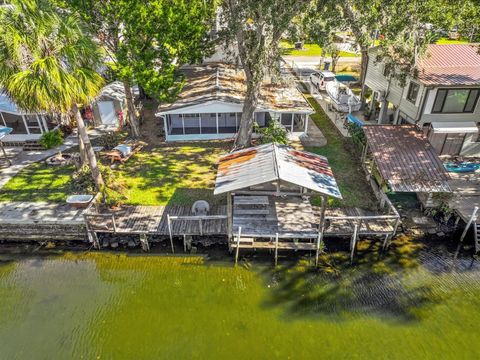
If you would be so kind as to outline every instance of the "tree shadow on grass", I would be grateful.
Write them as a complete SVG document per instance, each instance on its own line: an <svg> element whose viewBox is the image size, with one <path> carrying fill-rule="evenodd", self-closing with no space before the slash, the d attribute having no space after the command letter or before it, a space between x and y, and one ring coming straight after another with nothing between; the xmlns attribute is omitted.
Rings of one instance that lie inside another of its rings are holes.
<svg viewBox="0 0 480 360"><path fill-rule="evenodd" d="M279 306L285 309L286 318L305 317L326 317L335 320L345 319L352 315L368 315L398 321L419 321L423 313L441 300L427 282L412 282L407 279L408 275L415 272L419 264L417 260L418 253L421 247L406 238L400 238L385 256L381 254L381 244L373 241L362 241L356 256L357 261L351 266L348 252L338 251L322 255L319 267L315 268L304 259L273 268L265 268L263 274L271 289L270 297L263 303L265 307Z"/></svg>

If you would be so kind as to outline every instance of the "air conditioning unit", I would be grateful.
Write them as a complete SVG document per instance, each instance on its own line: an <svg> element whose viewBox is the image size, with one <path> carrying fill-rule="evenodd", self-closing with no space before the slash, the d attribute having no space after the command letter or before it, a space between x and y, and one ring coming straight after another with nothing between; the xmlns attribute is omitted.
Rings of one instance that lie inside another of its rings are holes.
<svg viewBox="0 0 480 360"><path fill-rule="evenodd" d="M377 92L376 95L376 101L381 102L383 102L385 99L385 91L382 90L382 91Z"/></svg>

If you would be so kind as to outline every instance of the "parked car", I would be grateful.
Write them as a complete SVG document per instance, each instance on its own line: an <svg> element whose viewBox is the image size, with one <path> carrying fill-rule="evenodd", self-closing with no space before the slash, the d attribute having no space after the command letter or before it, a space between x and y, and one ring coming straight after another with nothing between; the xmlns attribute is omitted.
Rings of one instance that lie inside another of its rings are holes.
<svg viewBox="0 0 480 360"><path fill-rule="evenodd" d="M333 72L329 71L321 71L319 72L315 72L310 75L310 80L312 84L316 86L318 90L325 90L325 88L326 82L335 81L335 75Z"/></svg>

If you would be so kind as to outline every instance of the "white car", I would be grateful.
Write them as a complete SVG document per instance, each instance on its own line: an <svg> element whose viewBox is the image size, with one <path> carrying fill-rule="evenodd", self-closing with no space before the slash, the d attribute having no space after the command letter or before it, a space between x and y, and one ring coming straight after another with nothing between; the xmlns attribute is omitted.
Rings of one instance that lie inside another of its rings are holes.
<svg viewBox="0 0 480 360"><path fill-rule="evenodd" d="M316 86L318 90L325 90L326 81L327 82L334 81L336 80L335 75L333 72L329 71L321 71L319 72L315 72L310 75L310 80L312 84Z"/></svg>

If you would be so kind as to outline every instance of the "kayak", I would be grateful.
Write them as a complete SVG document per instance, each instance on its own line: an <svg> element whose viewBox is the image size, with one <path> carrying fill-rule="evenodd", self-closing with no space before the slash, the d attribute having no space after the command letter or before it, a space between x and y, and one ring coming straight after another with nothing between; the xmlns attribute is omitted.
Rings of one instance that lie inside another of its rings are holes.
<svg viewBox="0 0 480 360"><path fill-rule="evenodd" d="M461 173L474 172L479 169L480 169L480 163L457 163L459 164L453 163L445 163L444 165L445 169L449 172Z"/></svg>

